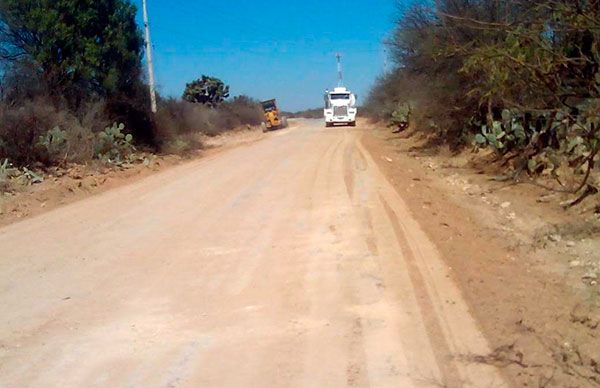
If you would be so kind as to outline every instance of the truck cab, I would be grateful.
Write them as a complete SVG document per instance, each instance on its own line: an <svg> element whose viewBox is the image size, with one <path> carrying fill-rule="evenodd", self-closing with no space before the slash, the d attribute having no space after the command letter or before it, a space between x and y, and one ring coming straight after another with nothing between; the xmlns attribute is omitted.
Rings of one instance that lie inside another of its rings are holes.
<svg viewBox="0 0 600 388"><path fill-rule="evenodd" d="M326 91L324 96L325 102L324 115L326 127L331 127L337 124L343 124L352 126L356 126L356 117L357 113L356 102L357 99L355 95L345 87L337 87L332 91Z"/></svg>

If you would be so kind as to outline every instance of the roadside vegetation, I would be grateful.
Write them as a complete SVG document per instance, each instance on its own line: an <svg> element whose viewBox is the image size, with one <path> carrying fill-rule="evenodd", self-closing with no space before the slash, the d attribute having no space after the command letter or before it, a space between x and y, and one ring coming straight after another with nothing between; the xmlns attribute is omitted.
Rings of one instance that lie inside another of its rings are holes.
<svg viewBox="0 0 600 388"><path fill-rule="evenodd" d="M309 109L292 113L287 113L288 117L293 118L300 118L315 119L319 119L323 118L323 108L315 108L313 109Z"/></svg>
<svg viewBox="0 0 600 388"><path fill-rule="evenodd" d="M466 1L441 0L417 5L403 11L391 35L389 46L396 65L394 70L380 78L370 94L365 109L373 118L390 122L395 126L410 120L410 128L454 149L467 147L492 149L497 163L505 168L505 180L543 181L547 189L575 194L573 205L586 196L598 192L600 185L595 173L600 146L600 2L594 0Z"/></svg>
<svg viewBox="0 0 600 388"><path fill-rule="evenodd" d="M188 85L181 99L159 97L158 112L154 115L150 110L150 100L143 69L143 38L135 19L137 10L129 0L101 0L83 3L76 0L48 1L18 0L3 0L0 4L0 190L5 190L17 179L27 178L30 183L40 180L45 169L52 167L63 167L70 163L87 163L95 161L105 164L123 166L144 160L140 153L184 153L200 147L202 135L212 136L241 126L259 124L262 116L258 102L244 96L229 99L229 87L217 78L204 76Z"/></svg>

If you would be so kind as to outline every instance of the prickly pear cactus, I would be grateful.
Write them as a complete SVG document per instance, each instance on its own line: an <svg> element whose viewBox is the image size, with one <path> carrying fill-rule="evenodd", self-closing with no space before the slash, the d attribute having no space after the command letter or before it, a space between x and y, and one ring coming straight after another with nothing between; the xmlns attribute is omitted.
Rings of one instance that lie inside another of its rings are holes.
<svg viewBox="0 0 600 388"><path fill-rule="evenodd" d="M57 126L39 137L37 145L44 153L49 162L57 162L62 159L66 159L68 152L67 132L61 129Z"/></svg>
<svg viewBox="0 0 600 388"><path fill-rule="evenodd" d="M98 134L96 145L96 154L99 159L105 162L120 165L127 162L133 155L135 148L132 143L133 141L133 136L122 132L125 128L124 124L119 124L115 123L110 127L108 127L103 131Z"/></svg>
<svg viewBox="0 0 600 388"><path fill-rule="evenodd" d="M390 121L390 126L398 126L404 124L410 123L411 107L409 103L403 103L398 106L393 112Z"/></svg>
<svg viewBox="0 0 600 388"><path fill-rule="evenodd" d="M527 133L523 125L523 117L505 108L502 113L502 120L493 122L491 128L487 125L481 125L481 132L475 135L475 144L481 147L490 146L500 153L504 153L515 147L526 145L528 138ZM535 134L535 128L530 128L531 134Z"/></svg>

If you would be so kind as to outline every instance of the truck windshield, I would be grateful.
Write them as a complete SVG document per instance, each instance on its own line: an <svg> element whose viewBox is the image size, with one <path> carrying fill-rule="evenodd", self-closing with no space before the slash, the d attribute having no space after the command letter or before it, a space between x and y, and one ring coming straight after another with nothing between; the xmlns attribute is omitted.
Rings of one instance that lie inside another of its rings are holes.
<svg viewBox="0 0 600 388"><path fill-rule="evenodd" d="M350 95L348 94L332 94L330 95L331 100L345 100L350 99Z"/></svg>

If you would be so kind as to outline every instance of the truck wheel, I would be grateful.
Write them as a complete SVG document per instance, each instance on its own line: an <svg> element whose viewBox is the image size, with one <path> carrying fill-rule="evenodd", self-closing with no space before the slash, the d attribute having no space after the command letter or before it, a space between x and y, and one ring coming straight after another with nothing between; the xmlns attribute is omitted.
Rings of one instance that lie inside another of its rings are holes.
<svg viewBox="0 0 600 388"><path fill-rule="evenodd" d="M328 128L333 126L333 124L328 122L326 122L326 127Z"/></svg>
<svg viewBox="0 0 600 388"><path fill-rule="evenodd" d="M352 123L351 121L349 125L352 127L356 127L356 121L353 121Z"/></svg>
<svg viewBox="0 0 600 388"><path fill-rule="evenodd" d="M281 123L280 127L283 128L287 128L288 126L288 121L287 117L282 117Z"/></svg>
<svg viewBox="0 0 600 388"><path fill-rule="evenodd" d="M266 123L262 122L264 123L261 123L262 132L264 133L269 131L268 130Z"/></svg>

